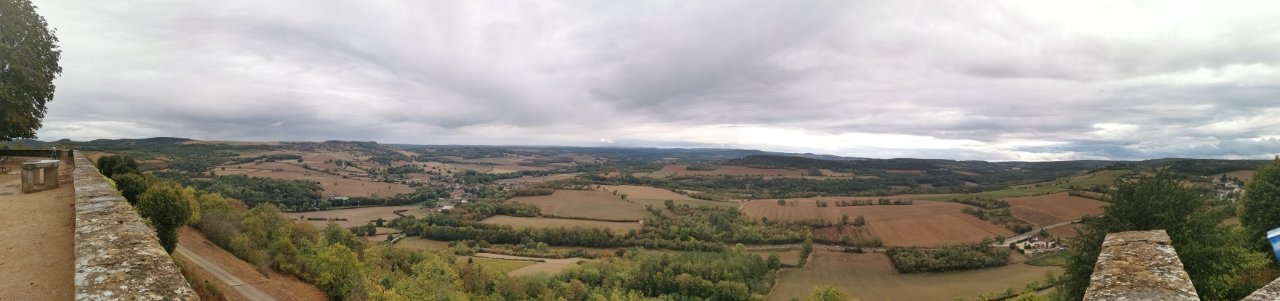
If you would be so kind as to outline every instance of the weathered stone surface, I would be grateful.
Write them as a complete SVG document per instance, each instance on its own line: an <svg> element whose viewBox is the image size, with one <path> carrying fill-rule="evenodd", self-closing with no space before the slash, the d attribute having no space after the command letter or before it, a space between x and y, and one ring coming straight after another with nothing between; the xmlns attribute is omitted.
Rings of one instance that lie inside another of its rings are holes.
<svg viewBox="0 0 1280 301"><path fill-rule="evenodd" d="M1164 230L1136 231L1113 233L1107 235L1103 243L1102 249L1083 300L1198 300L1197 293L1176 252L1171 244L1171 240Z"/></svg>
<svg viewBox="0 0 1280 301"><path fill-rule="evenodd" d="M144 224L141 218L113 186L103 177L92 163L80 153L74 155L74 180L76 200L75 252L76 256L75 275L76 300L200 300L158 241L153 231Z"/></svg>
<svg viewBox="0 0 1280 301"><path fill-rule="evenodd" d="M1276 279L1276 280L1254 292L1241 301L1267 301L1280 300L1280 279Z"/></svg>

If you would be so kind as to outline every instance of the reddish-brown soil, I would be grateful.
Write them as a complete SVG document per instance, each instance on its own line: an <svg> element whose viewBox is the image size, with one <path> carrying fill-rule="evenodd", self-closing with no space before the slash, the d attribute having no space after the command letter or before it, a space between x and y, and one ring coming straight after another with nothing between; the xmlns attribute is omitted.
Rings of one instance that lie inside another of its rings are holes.
<svg viewBox="0 0 1280 301"><path fill-rule="evenodd" d="M745 214L754 218L766 217L772 220L787 220L791 221L813 219L821 219L835 223L844 215L848 215L852 219L859 215L864 216L870 232L881 239L886 246L934 246L963 243L970 243L997 236L1009 236L1013 234L1002 227L961 212L965 205L952 203L915 200L913 205L883 205L836 207L816 207L814 199L795 199L795 205L790 205L792 200L787 200L788 206L779 206L776 200L758 200L744 204L742 210ZM825 199L856 199L854 198L821 198Z"/></svg>
<svg viewBox="0 0 1280 301"><path fill-rule="evenodd" d="M59 188L25 194L21 193L20 162L26 160L48 159L38 158L13 157L4 163L10 171L0 174L0 243L0 276L0 300L69 300L74 298L74 189L71 174L72 168L69 160L63 160L60 166Z"/></svg>
<svg viewBox="0 0 1280 301"><path fill-rule="evenodd" d="M820 239L828 241L841 241L847 239L847 241L858 245L870 246L878 239L871 233L869 227L856 227L851 225L847 225L842 227L837 226L814 229L813 232L815 239Z"/></svg>
<svg viewBox="0 0 1280 301"><path fill-rule="evenodd" d="M253 265L238 258L229 252L220 248L207 239L198 231L189 227L185 227L179 230L179 246L186 249L215 264L224 270L250 285L278 300L328 300L323 292L312 285L306 283L294 277L270 271L265 275L259 272ZM196 274L199 279L217 287L218 291L228 300L247 300L227 284L220 281L186 257L180 254L173 257L187 270Z"/></svg>
<svg viewBox="0 0 1280 301"><path fill-rule="evenodd" d="M1226 173L1225 174L1228 177L1232 177L1237 178L1247 183L1254 177L1255 171L1253 170L1237 170L1239 171L1234 171ZM1217 174L1219 175L1213 175L1213 177L1220 177L1224 174Z"/></svg>
<svg viewBox="0 0 1280 301"><path fill-rule="evenodd" d="M1092 199L1082 197L1070 196L1066 192L1036 196L1004 199L1010 204L1010 208L1014 216L1039 226L1044 226L1078 219L1086 215L1096 216L1102 214L1102 209L1107 203Z"/></svg>

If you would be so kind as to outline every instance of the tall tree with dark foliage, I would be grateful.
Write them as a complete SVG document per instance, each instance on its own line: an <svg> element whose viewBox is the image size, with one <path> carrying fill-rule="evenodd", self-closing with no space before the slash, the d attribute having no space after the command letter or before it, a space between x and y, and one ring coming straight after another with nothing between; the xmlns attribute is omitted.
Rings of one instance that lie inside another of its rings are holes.
<svg viewBox="0 0 1280 301"><path fill-rule="evenodd" d="M53 31L49 29L44 18L35 12L36 7L27 0L0 0L0 141L7 141L16 138L35 138L35 131L41 127L46 110L46 103L53 100L55 87L53 81L62 71L59 65L60 51L57 45L58 41Z"/></svg>

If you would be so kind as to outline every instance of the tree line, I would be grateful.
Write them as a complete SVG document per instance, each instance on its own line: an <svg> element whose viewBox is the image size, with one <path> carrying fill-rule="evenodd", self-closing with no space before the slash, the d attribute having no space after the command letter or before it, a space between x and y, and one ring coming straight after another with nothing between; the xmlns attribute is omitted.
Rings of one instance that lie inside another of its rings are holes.
<svg viewBox="0 0 1280 301"><path fill-rule="evenodd" d="M919 273L952 271L993 267L1006 265L1009 254L1008 249L990 247L988 239L976 244L953 245L934 248L912 247L890 247L885 253L890 259L896 269L902 273Z"/></svg>

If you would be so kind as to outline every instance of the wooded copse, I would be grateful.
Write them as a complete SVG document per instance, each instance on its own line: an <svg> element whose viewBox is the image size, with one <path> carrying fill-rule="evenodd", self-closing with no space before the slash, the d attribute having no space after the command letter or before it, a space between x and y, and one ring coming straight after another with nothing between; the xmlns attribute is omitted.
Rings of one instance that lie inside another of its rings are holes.
<svg viewBox="0 0 1280 301"><path fill-rule="evenodd" d="M990 241L985 240L976 244L955 245L932 248L914 247L891 247L885 253L899 272L908 273L941 272L984 268L1000 266L1007 264L1009 249L990 247Z"/></svg>

